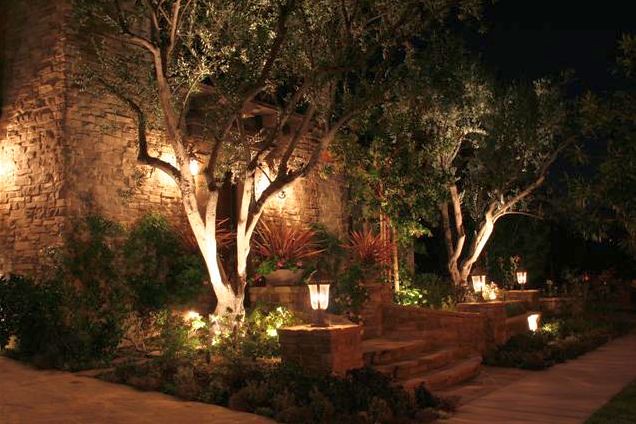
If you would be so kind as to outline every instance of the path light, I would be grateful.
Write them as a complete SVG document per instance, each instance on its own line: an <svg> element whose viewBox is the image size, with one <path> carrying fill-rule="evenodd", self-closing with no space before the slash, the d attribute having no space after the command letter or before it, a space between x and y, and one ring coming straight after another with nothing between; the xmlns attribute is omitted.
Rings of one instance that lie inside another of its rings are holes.
<svg viewBox="0 0 636 424"><path fill-rule="evenodd" d="M519 285L523 288L525 285L527 281L527 271L521 270L520 270L516 272L517 281Z"/></svg>
<svg viewBox="0 0 636 424"><path fill-rule="evenodd" d="M532 314L528 316L528 325L530 331L535 332L537 331L539 322L540 314Z"/></svg>
<svg viewBox="0 0 636 424"><path fill-rule="evenodd" d="M198 161L196 159L192 158L189 163L189 167L191 174L195 176L199 174L200 169L200 165Z"/></svg>
<svg viewBox="0 0 636 424"><path fill-rule="evenodd" d="M482 292L485 286L486 282L486 275L472 275L471 277L472 281L473 289L475 293L479 293Z"/></svg>
<svg viewBox="0 0 636 424"><path fill-rule="evenodd" d="M325 320L325 310L327 309L329 302L329 296L330 282L326 281L319 281L315 282L312 282L308 284L309 289L311 306L314 311L314 321L313 326L324 327L329 325Z"/></svg>

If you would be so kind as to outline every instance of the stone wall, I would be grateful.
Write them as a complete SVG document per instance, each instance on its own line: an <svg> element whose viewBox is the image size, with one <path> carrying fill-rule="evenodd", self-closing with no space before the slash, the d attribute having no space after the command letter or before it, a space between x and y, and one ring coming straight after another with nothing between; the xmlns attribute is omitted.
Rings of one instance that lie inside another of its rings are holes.
<svg viewBox="0 0 636 424"><path fill-rule="evenodd" d="M161 171L137 164L136 126L129 111L110 96L97 96L80 91L74 84L74 74L77 69L79 40L69 28L70 12L67 0L16 0L1 11L3 56L2 105L0 120L0 272L32 273L37 271L44 248L60 243L70 218L94 212L124 224L130 224L149 211L156 211L168 216L175 223L186 225L177 186ZM267 204L265 215L305 223L321 223L334 232L342 234L346 228L343 181L339 176L321 177L319 172L315 172L286 190L284 198L276 197ZM151 152L169 161L175 157L158 132L150 135Z"/></svg>
<svg viewBox="0 0 636 424"><path fill-rule="evenodd" d="M0 271L35 272L44 248L60 243L67 212L67 200L65 160L68 152L64 137L64 126L66 103L66 82L63 28L63 10L58 1L35 0L27 2L2 2L0 35L3 39L2 64L2 106L0 114Z"/></svg>

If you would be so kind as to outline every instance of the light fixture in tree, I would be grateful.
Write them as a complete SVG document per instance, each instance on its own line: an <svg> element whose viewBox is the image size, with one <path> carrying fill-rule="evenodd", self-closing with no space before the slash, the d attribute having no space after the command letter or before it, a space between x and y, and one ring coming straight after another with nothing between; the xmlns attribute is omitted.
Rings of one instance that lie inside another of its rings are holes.
<svg viewBox="0 0 636 424"><path fill-rule="evenodd" d="M528 316L527 321L528 319L528 324L529 330L533 331L531 332L536 332L538 328L540 316L540 314L536 313L537 314L532 314Z"/></svg>
<svg viewBox="0 0 636 424"><path fill-rule="evenodd" d="M189 163L189 167L191 174L195 176L199 174L200 170L200 165L198 161L194 158L192 158Z"/></svg>
<svg viewBox="0 0 636 424"><path fill-rule="evenodd" d="M325 310L327 309L329 302L329 298L330 282L326 281L317 281L308 283L310 297L310 301L314 314L313 326L323 327L328 326L328 324L325 319Z"/></svg>
<svg viewBox="0 0 636 424"><path fill-rule="evenodd" d="M526 281L527 283L527 271L523 270L518 270L516 273L517 281L518 283L522 288L525 287Z"/></svg>
<svg viewBox="0 0 636 424"><path fill-rule="evenodd" d="M478 275L472 275L471 277L472 281L473 289L475 293L480 293L483 291L486 284L486 275L480 274L476 274Z"/></svg>

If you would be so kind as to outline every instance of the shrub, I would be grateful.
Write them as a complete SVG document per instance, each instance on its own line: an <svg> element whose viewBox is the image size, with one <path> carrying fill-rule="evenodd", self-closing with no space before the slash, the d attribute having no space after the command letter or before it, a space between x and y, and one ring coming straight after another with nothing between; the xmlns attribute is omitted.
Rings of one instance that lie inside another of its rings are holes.
<svg viewBox="0 0 636 424"><path fill-rule="evenodd" d="M395 296L396 302L403 305L427 306L432 308L441 309L454 309L456 303L459 296L450 282L446 281L436 274L417 274L412 276L402 272L400 276L401 285L400 290Z"/></svg>
<svg viewBox="0 0 636 424"><path fill-rule="evenodd" d="M203 283L206 277L205 265L197 250L193 251L166 220L158 214L148 214L140 219L130 230L121 253L123 257L125 268L123 277L132 291L134 298L134 309L140 311L147 311L158 310L169 307L182 306L191 303L199 297L205 290Z"/></svg>
<svg viewBox="0 0 636 424"><path fill-rule="evenodd" d="M611 318L607 316L591 315L560 318L546 321L539 332L533 333L525 333L514 336L504 345L487 354L484 360L486 364L490 365L538 370L547 368L557 363L575 358L605 343L612 338L627 332L632 328L632 324L628 322Z"/></svg>
<svg viewBox="0 0 636 424"><path fill-rule="evenodd" d="M280 352L280 345L277 330L282 327L299 323L299 319L290 311L282 306L273 309L257 306L246 315L243 321L234 326L223 325L227 328L234 327L234 331L229 333L216 335L213 340L212 352L230 358L264 358L278 356Z"/></svg>
<svg viewBox="0 0 636 424"><path fill-rule="evenodd" d="M333 287L332 301L329 306L329 311L336 314L344 315L353 322L359 322L361 318L360 313L363 306L368 297L368 292L363 283L365 275L365 272L360 264L353 264L340 274Z"/></svg>

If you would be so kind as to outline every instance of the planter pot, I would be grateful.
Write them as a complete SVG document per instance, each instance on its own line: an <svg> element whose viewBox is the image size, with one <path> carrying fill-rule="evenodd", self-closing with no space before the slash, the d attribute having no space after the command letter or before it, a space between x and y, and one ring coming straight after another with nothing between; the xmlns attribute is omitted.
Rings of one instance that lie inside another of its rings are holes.
<svg viewBox="0 0 636 424"><path fill-rule="evenodd" d="M285 269L279 269L268 274L264 276L267 283L267 285L276 286L290 286L297 285L301 281L304 274L304 269L293 270Z"/></svg>

